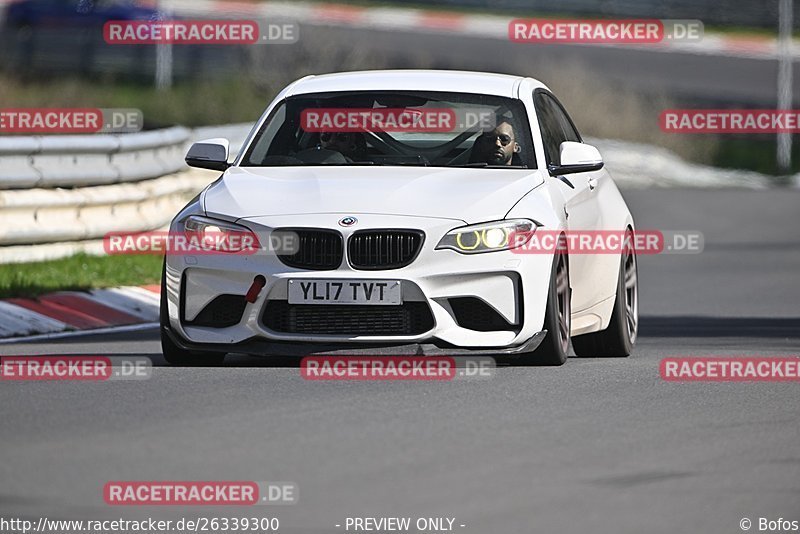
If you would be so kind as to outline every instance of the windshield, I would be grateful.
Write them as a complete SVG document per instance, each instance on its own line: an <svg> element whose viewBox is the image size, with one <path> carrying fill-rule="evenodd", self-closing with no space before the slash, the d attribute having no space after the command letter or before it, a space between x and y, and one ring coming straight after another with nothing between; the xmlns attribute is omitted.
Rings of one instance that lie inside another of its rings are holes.
<svg viewBox="0 0 800 534"><path fill-rule="evenodd" d="M524 105L516 99L474 94L414 92L351 92L302 95L286 99L276 107L261 127L241 161L241 166L383 165L500 168L536 168L536 163Z"/></svg>

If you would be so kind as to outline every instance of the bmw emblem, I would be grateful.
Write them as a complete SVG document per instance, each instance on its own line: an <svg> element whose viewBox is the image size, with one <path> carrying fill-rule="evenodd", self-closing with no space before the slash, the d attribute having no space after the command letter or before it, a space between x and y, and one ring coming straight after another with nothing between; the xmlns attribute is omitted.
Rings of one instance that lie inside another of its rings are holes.
<svg viewBox="0 0 800 534"><path fill-rule="evenodd" d="M355 225L358 221L355 217L349 216L348 216L339 220L339 225L345 227L349 227Z"/></svg>

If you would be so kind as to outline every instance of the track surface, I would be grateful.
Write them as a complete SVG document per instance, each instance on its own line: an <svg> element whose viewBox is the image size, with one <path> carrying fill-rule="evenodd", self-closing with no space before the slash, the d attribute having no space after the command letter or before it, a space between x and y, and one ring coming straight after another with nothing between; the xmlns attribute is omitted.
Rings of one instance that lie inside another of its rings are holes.
<svg viewBox="0 0 800 534"><path fill-rule="evenodd" d="M455 516L457 532L729 533L738 532L741 517L800 518L800 384L671 384L659 380L658 361L668 355L723 354L797 354L800 347L800 237L800 191L698 191L664 190L626 192L640 228L704 231L707 247L701 255L645 257L641 261L643 331L634 357L624 360L571 358L563 368L500 368L492 380L442 383L317 383L304 381L292 364L242 356L230 357L224 369L182 369L158 366L149 381L98 383L0 383L2 412L0 516L92 519L142 514L164 519L205 513L218 516L277 514L284 532L337 533L346 516ZM113 509L103 504L101 486L108 480L215 480L292 480L300 486L300 502L294 506L204 510L189 508ZM156 330L0 346L0 354L78 354L147 355L162 364Z"/></svg>

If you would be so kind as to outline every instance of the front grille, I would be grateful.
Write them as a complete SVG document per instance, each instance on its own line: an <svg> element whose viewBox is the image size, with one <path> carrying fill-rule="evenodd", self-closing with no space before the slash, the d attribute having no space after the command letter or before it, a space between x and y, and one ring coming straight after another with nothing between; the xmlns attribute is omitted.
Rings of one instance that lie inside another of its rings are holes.
<svg viewBox="0 0 800 534"><path fill-rule="evenodd" d="M353 269L368 270L381 270L402 268L412 263L420 251L424 238L424 233L414 230L367 230L355 232L348 241L348 259Z"/></svg>
<svg viewBox="0 0 800 534"><path fill-rule="evenodd" d="M232 326L238 324L241 320L246 304L245 297L240 295L224 294L216 297L204 307L194 320L187 322L188 325L220 328Z"/></svg>
<svg viewBox="0 0 800 534"><path fill-rule="evenodd" d="M510 324L493 308L481 299L473 297L459 297L449 299L450 305L454 313L457 324L462 327L470 330L483 331L513 330L514 326Z"/></svg>
<svg viewBox="0 0 800 534"><path fill-rule="evenodd" d="M406 302L401 305L393 306L351 305L325 305L291 304L283 300L268 301L263 317L264 325L270 330L283 333L329 335L405 336L421 334L430 330L434 325L433 316L426 302Z"/></svg>
<svg viewBox="0 0 800 534"><path fill-rule="evenodd" d="M279 259L287 266L303 269L314 270L335 270L341 265L343 254L343 240L340 233L332 230L314 229L281 229L281 231L295 232L299 239L297 250L294 254L278 254Z"/></svg>

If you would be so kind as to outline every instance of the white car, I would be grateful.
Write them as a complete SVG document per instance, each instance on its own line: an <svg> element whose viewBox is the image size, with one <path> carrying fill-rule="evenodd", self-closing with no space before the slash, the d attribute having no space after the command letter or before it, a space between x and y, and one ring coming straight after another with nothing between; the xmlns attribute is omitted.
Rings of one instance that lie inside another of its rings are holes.
<svg viewBox="0 0 800 534"><path fill-rule="evenodd" d="M568 114L544 84L530 78L472 72L399 70L356 72L304 77L283 89L258 120L232 165L227 140L214 139L193 144L186 158L188 165L224 172L176 216L169 229L174 233L218 233L253 237L259 244L258 250L242 254L231 248L203 255L167 254L162 285L161 333L164 356L173 365L220 364L226 353L303 356L312 354L437 355L493 354L515 355L520 364L562 365L566 360L571 342L577 356L628 356L636 340L638 319L637 258L632 246L613 254L561 252L525 253L526 236L552 231L565 238L572 231L611 230L629 235L635 230L631 214L595 148L584 143ZM421 120L444 114L443 123Z"/></svg>

